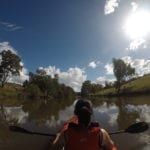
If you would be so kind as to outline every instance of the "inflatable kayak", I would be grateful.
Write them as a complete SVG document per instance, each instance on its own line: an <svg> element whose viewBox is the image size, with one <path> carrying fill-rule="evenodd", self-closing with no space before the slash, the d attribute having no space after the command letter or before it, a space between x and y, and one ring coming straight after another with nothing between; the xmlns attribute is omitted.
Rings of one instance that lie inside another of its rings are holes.
<svg viewBox="0 0 150 150"><path fill-rule="evenodd" d="M78 118L75 116L74 116L70 118L63 126L60 130L59 132L60 134L64 132L64 131L68 129L70 123L73 123L78 125ZM108 150L117 150L119 149L115 146L110 149ZM100 149L104 150L106 149L102 148Z"/></svg>

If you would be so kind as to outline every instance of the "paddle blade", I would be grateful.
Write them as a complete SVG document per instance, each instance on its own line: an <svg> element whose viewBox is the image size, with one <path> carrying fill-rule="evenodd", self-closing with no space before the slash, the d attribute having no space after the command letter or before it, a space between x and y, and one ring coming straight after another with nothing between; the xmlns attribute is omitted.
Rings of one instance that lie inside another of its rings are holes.
<svg viewBox="0 0 150 150"><path fill-rule="evenodd" d="M149 127L149 125L145 122L140 122L133 124L126 129L125 132L132 133L138 133L146 131Z"/></svg>

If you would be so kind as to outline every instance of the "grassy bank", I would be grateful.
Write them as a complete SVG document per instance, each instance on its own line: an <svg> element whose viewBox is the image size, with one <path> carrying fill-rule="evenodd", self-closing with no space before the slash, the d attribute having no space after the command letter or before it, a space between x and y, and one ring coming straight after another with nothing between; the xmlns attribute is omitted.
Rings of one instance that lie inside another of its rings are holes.
<svg viewBox="0 0 150 150"><path fill-rule="evenodd" d="M18 97L22 90L22 86L17 84L7 83L2 89L0 86L0 104L5 103L5 105L14 105L18 104Z"/></svg>
<svg viewBox="0 0 150 150"><path fill-rule="evenodd" d="M75 95L74 91L70 88L64 85L58 85L50 84L54 87L53 88L47 87L49 88L45 89L46 92L43 91L43 92L36 86L34 85L36 84L31 84L31 86L29 86L25 87L25 88L20 85L11 83L7 83L3 88L1 86L0 89L0 106L1 104L10 105L19 105L26 100L30 100L32 99L37 100L41 99L45 101L51 101L51 100L55 101L70 100L70 101L74 100L76 95Z"/></svg>
<svg viewBox="0 0 150 150"><path fill-rule="evenodd" d="M121 86L120 94L118 95L115 88L104 89L96 93L97 94L92 94L92 96L119 96L126 95L124 96L129 95L129 96L131 95L146 94L150 94L150 75L145 75L145 76L138 78L134 80L130 81L126 83Z"/></svg>
<svg viewBox="0 0 150 150"><path fill-rule="evenodd" d="M128 82L122 85L121 88L119 95L117 93L115 88L103 89L100 91L94 94L91 94L91 96L129 96L141 94L150 94L150 74L142 77L140 77L134 80ZM17 100L18 102L19 95L21 95L23 87L21 85L13 84L9 83L4 86L4 88L1 88L0 86L0 101L4 100L5 98L5 103L9 103L7 104L14 103L18 103ZM11 100L14 99L13 101Z"/></svg>

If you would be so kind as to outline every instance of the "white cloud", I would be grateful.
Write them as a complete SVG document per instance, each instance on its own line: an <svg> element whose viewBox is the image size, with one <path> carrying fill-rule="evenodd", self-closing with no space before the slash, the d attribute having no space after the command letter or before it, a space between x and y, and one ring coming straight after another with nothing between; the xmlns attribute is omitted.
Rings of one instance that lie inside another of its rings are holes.
<svg viewBox="0 0 150 150"><path fill-rule="evenodd" d="M59 78L59 82L71 87L77 92L79 92L81 89L82 83L86 80L87 76L85 73L84 69L82 69L77 67L73 68L69 68L67 71L63 72L59 71L61 70L59 69L54 66L50 66L46 68L42 68L46 71L47 74L52 76L53 78L55 74L58 74Z"/></svg>
<svg viewBox="0 0 150 150"><path fill-rule="evenodd" d="M55 67L56 66L48 66L47 68L39 67L39 69L44 69L46 72L46 74L51 75L51 76L53 79L56 74L58 74L59 76L60 72L60 69Z"/></svg>
<svg viewBox="0 0 150 150"><path fill-rule="evenodd" d="M17 54L17 51L8 43L10 42L0 42L0 52L4 51L2 50L7 50L5 51L10 50L12 53Z"/></svg>
<svg viewBox="0 0 150 150"><path fill-rule="evenodd" d="M116 9L119 5L119 1L121 0L106 0L105 7L104 6L104 11L105 15L107 15L113 13L115 11L115 7Z"/></svg>
<svg viewBox="0 0 150 150"><path fill-rule="evenodd" d="M59 82L71 87L76 91L79 92L81 88L83 82L86 80L87 76L85 73L84 69L81 69L77 67L73 68L69 68L66 72L61 72L59 68L57 68L54 66L50 66L46 68L40 67L39 68L39 69L43 69L45 70L47 74L51 75L53 78L55 74L58 74L59 76ZM21 84L22 83L26 80L28 80L29 76L28 78L28 72L26 68L23 68L21 72L20 71L20 76L11 76L9 80L9 82L14 83L14 82L17 83ZM4 50L10 50L14 53L17 54L16 50L8 43L10 42L1 42L0 45L0 52ZM23 65L23 62L21 62L21 65Z"/></svg>
<svg viewBox="0 0 150 150"><path fill-rule="evenodd" d="M126 56L121 59L124 60L126 63L130 63L131 66L135 68L136 72L138 75L138 76L142 76L142 75L150 73L150 59L147 60L143 59L132 59L130 56Z"/></svg>
<svg viewBox="0 0 150 150"><path fill-rule="evenodd" d="M121 58L124 62L128 64L132 64L132 58L129 56L125 56Z"/></svg>
<svg viewBox="0 0 150 150"><path fill-rule="evenodd" d="M140 48L146 48L147 47L145 39L141 38L137 38L139 39L136 39L132 41L131 42L128 48L126 49L129 50L136 50Z"/></svg>
<svg viewBox="0 0 150 150"><path fill-rule="evenodd" d="M131 67L135 68L135 71L138 76L144 76L142 75L150 73L150 59L133 59L133 58L129 56L125 56L121 58L124 62L131 65ZM111 64L107 63L104 67L106 71L106 75L113 75L113 64ZM98 80L96 81L103 83L104 83L105 79L106 80L110 81L105 77L100 77L96 79Z"/></svg>
<svg viewBox="0 0 150 150"><path fill-rule="evenodd" d="M94 69L95 67L96 69L97 65L95 61L91 61L93 62L90 62L88 66Z"/></svg>
<svg viewBox="0 0 150 150"><path fill-rule="evenodd" d="M100 76L102 77L98 77L96 80L96 83L100 84L104 86L105 86L105 82L107 81L108 82L114 82L116 80L114 78L110 79L105 76Z"/></svg>
<svg viewBox="0 0 150 150"><path fill-rule="evenodd" d="M96 79L96 83L100 84L104 86L105 85L106 77L99 77Z"/></svg>
<svg viewBox="0 0 150 150"><path fill-rule="evenodd" d="M20 76L11 76L9 80L7 81L11 83L22 84L25 80L29 80L28 72L26 68L23 68L21 72L20 70Z"/></svg>
<svg viewBox="0 0 150 150"><path fill-rule="evenodd" d="M92 61L87 65L90 67L94 69L97 67L101 64L103 64L99 61Z"/></svg>
<svg viewBox="0 0 150 150"><path fill-rule="evenodd" d="M98 61L91 61L88 65L88 67L92 67L90 68L94 69L100 65L103 64L102 62Z"/></svg>
<svg viewBox="0 0 150 150"><path fill-rule="evenodd" d="M138 75L141 76L145 74L150 73L150 60L139 59L135 59L132 63L132 66L135 68Z"/></svg>
<svg viewBox="0 0 150 150"><path fill-rule="evenodd" d="M132 10L134 12L137 10L138 6L139 5L135 2L131 2Z"/></svg>
<svg viewBox="0 0 150 150"><path fill-rule="evenodd" d="M20 70L20 76L11 76L9 80L7 81L13 83L21 84L26 80L28 80L29 76L28 78L28 73L27 69L23 67L22 70L21 72ZM13 53L17 55L18 55L16 50L8 43L10 42L0 42L0 52L2 52L4 50L9 50ZM23 66L23 62L21 62L22 67Z"/></svg>
<svg viewBox="0 0 150 150"><path fill-rule="evenodd" d="M104 67L106 70L106 74L109 75L113 75L113 64L111 64L107 63Z"/></svg>
<svg viewBox="0 0 150 150"><path fill-rule="evenodd" d="M0 21L0 28L7 31L14 31L24 28L21 26L19 26L15 24L13 24L9 22Z"/></svg>
<svg viewBox="0 0 150 150"><path fill-rule="evenodd" d="M67 85L72 87L75 91L79 92L81 88L82 84L86 79L87 75L86 77L84 70L76 67L74 68L69 68L67 72L61 72L59 76L60 78L60 83L63 83Z"/></svg>

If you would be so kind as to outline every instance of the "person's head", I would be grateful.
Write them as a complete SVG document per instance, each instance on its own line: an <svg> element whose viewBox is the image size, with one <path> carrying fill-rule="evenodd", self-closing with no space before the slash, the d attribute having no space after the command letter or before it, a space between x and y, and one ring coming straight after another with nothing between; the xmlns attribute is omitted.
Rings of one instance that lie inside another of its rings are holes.
<svg viewBox="0 0 150 150"><path fill-rule="evenodd" d="M88 100L78 100L76 103L74 112L75 114L76 115L77 115L79 122L79 124L84 124L82 125L88 126L91 120L91 116L93 113L92 107L92 103Z"/></svg>

